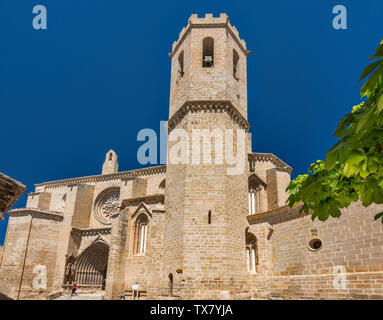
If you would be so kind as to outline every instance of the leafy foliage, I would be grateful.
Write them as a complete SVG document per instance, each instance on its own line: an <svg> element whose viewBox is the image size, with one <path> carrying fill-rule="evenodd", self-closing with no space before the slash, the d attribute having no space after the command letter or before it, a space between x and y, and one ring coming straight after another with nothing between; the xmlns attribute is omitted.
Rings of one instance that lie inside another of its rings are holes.
<svg viewBox="0 0 383 320"><path fill-rule="evenodd" d="M359 81L367 79L360 91L363 102L353 107L353 110L341 119L334 134L340 140L327 152L325 161L318 161L310 166L309 174L301 175L291 181L286 190L290 195L287 201L289 206L302 202L303 204L299 212L312 213L312 219L317 218L322 221L327 220L329 216L338 217L342 214L340 209L347 207L353 202L361 200L365 208L373 203L383 204L383 73L383 39L374 55L368 60L376 60L364 69ZM375 216L376 220L380 218L383 224L383 211Z"/></svg>

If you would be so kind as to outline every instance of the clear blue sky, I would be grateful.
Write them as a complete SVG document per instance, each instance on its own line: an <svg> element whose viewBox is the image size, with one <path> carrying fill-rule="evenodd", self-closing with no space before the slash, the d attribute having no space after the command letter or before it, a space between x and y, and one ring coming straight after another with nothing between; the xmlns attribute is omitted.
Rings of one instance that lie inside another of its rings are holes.
<svg viewBox="0 0 383 320"><path fill-rule="evenodd" d="M118 154L121 171L140 167L136 157L137 148L142 144L136 141L137 132L144 128L153 128L159 132L160 120L167 120L169 96L170 59L168 55L172 44L192 13L227 13L253 53L248 59L248 116L252 129L254 151L274 153L294 168L293 177L306 172L310 163L325 156L325 152L336 140L332 135L340 118L360 101L358 77L383 36L383 0L341 0L337 1L319 0L236 1L212 0L175 1L77 0L54 1L40 0L0 0L0 98L1 142L0 171L24 183L28 189L14 207L25 207L27 193L33 191L35 183L100 173L106 152L112 147ZM48 29L37 31L32 28L32 7L38 4L46 5L48 13ZM348 11L348 30L335 30L332 26L332 8L338 4L345 5ZM0 223L0 244L3 241L7 220Z"/></svg>

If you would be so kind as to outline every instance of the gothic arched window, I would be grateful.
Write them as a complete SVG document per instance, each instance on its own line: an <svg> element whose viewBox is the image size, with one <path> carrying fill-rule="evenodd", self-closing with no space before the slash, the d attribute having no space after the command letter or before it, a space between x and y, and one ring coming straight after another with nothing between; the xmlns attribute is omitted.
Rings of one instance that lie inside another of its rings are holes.
<svg viewBox="0 0 383 320"><path fill-rule="evenodd" d="M209 68L214 66L214 39L210 37L207 37L203 39L203 49L202 62L202 66L205 68Z"/></svg>
<svg viewBox="0 0 383 320"><path fill-rule="evenodd" d="M148 218L146 214L142 213L137 217L135 225L135 242L134 240L135 245L134 252L137 254L145 254L146 250L147 238Z"/></svg>
<svg viewBox="0 0 383 320"><path fill-rule="evenodd" d="M247 270L250 272L255 272L257 271L258 259L257 238L252 234L247 232L246 237L246 254Z"/></svg>

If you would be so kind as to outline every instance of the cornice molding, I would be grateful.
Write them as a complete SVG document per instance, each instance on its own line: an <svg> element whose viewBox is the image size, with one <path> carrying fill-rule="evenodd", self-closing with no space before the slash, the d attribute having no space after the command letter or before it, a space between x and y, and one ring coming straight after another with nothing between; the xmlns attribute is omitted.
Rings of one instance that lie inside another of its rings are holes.
<svg viewBox="0 0 383 320"><path fill-rule="evenodd" d="M283 161L277 157L273 154L269 153L250 153L252 154L248 154L248 158L250 167L250 172L254 172L255 170L255 162L271 162L276 166L278 171L282 171L291 174L291 173L293 169Z"/></svg>
<svg viewBox="0 0 383 320"><path fill-rule="evenodd" d="M191 113L200 112L227 112L231 119L239 125L243 129L247 131L250 129L250 125L246 119L242 115L229 100L211 100L213 101L205 100L197 100L193 101L188 101L183 104L170 118L168 122L168 132L170 133L190 111Z"/></svg>
<svg viewBox="0 0 383 320"><path fill-rule="evenodd" d="M26 190L26 186L19 182L0 172L0 220L3 220L3 215L14 205L24 192Z"/></svg>
<svg viewBox="0 0 383 320"><path fill-rule="evenodd" d="M111 227L97 228L82 228L72 227L72 231L81 234L81 236L91 236L96 235L111 234Z"/></svg>
<svg viewBox="0 0 383 320"><path fill-rule="evenodd" d="M98 175L67 179L47 182L38 184L35 184L35 187L45 187L45 189L52 189L65 187L70 186L75 186L75 185L88 183L89 184L102 182L106 182L115 180L119 181L133 179L141 176L145 176L158 174L162 174L166 172L166 165L161 165L163 166L158 166L139 169L134 170L103 175Z"/></svg>
<svg viewBox="0 0 383 320"><path fill-rule="evenodd" d="M248 177L249 183L249 187L252 181L250 180L254 180L255 182L255 184L259 184L263 186L265 188L267 187L267 183L262 180L257 174L253 173Z"/></svg>
<svg viewBox="0 0 383 320"><path fill-rule="evenodd" d="M56 220L61 221L63 220L63 216L62 213L54 211L45 210L36 208L17 208L19 209L14 209L8 212L10 216L14 216L31 215L35 217L45 218L46 217L52 218Z"/></svg>
<svg viewBox="0 0 383 320"><path fill-rule="evenodd" d="M278 216L281 216L287 213L297 213L302 216L306 215L303 213L301 214L298 213L301 206L302 208L302 204L298 204L296 205L295 205L291 208L287 205L278 208L273 210L260 213L257 213L253 215L249 215L248 214L247 219L250 225L255 224L260 221L266 220L272 218L274 218Z"/></svg>
<svg viewBox="0 0 383 320"><path fill-rule="evenodd" d="M164 194L157 194L153 195L150 195L139 197L132 198L123 200L122 202L120 211L121 211L134 204L143 202L146 203L150 201L153 202L153 201L156 202L163 204L164 202L164 198L165 198Z"/></svg>

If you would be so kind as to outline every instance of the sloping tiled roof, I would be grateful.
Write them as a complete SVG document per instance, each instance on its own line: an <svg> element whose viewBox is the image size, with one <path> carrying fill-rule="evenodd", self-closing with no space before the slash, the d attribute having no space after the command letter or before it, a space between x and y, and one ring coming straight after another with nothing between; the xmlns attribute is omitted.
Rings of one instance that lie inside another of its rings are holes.
<svg viewBox="0 0 383 320"><path fill-rule="evenodd" d="M1 173L0 174L0 219L2 219L3 215L8 212L8 210L12 207L25 191L26 187L21 183Z"/></svg>

